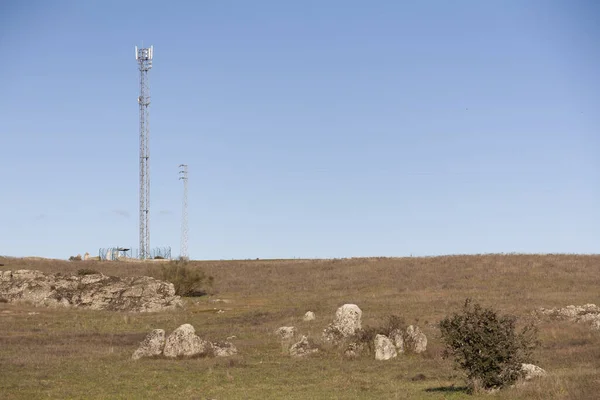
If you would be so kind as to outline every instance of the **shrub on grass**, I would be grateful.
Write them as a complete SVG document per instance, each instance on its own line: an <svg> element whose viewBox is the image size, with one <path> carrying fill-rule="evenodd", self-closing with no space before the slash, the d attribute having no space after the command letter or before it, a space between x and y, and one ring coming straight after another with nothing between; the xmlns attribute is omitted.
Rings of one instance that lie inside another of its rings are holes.
<svg viewBox="0 0 600 400"><path fill-rule="evenodd" d="M177 295L189 297L195 297L207 294L209 289L213 284L213 276L208 276L198 267L190 266L187 262L179 261L173 261L173 262L154 268L150 271L150 275L158 279L173 283Z"/></svg>
<svg viewBox="0 0 600 400"><path fill-rule="evenodd" d="M443 354L444 358L453 358L457 366L465 371L469 392L476 392L481 389L486 390L497 389L510 385L523 376L522 363L530 363L533 350L538 346L537 329L533 324L526 325L518 332L516 328L517 318L511 315L500 315L492 309L483 308L478 304L473 304L471 299L466 299L462 311L444 319L440 323L441 336L446 348Z"/></svg>

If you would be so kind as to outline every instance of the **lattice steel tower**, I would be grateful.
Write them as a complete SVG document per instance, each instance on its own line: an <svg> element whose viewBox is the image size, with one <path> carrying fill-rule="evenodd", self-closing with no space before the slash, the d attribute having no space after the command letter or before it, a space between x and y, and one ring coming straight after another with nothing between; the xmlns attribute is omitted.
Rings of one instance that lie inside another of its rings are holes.
<svg viewBox="0 0 600 400"><path fill-rule="evenodd" d="M149 219L150 193L149 144L149 116L150 94L148 77L148 73L152 66L153 52L153 45L149 48L139 48L136 46L135 51L140 73L140 96L138 97L139 111L139 215L139 259L146 259L151 257L150 250L150 234Z"/></svg>
<svg viewBox="0 0 600 400"><path fill-rule="evenodd" d="M180 258L183 260L189 260L188 249L188 236L189 232L188 225L188 166L185 164L181 164L179 167L179 179L183 181L183 198L182 211L181 234L181 241Z"/></svg>

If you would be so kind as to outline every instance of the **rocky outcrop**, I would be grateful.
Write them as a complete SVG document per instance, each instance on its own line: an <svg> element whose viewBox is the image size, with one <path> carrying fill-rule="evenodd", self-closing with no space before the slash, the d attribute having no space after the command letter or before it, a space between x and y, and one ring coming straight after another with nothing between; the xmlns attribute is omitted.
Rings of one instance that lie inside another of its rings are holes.
<svg viewBox="0 0 600 400"><path fill-rule="evenodd" d="M314 312L311 311L307 311L303 317L303 321L305 321L306 322L315 320L315 316Z"/></svg>
<svg viewBox="0 0 600 400"><path fill-rule="evenodd" d="M540 314L561 320L566 320L581 323L586 323L590 324L591 328L595 330L600 330L600 307L599 307L592 303L579 306L570 305L563 308L553 308L549 309L541 308L538 311Z"/></svg>
<svg viewBox="0 0 600 400"><path fill-rule="evenodd" d="M190 357L206 355L212 347L211 343L202 339L195 334L195 330L193 326L189 324L184 324L179 327L168 336L166 340L163 352L164 356L171 358L180 357Z"/></svg>
<svg viewBox="0 0 600 400"><path fill-rule="evenodd" d="M410 325L407 329L404 336L404 340L403 344L406 351L416 353L421 353L425 351L427 346L427 338L425 334L417 327Z"/></svg>
<svg viewBox="0 0 600 400"><path fill-rule="evenodd" d="M155 329L147 335L145 339L141 342L139 347L134 353L132 357L135 360L146 357L153 357L158 356L162 354L165 343L165 331L162 329Z"/></svg>
<svg viewBox="0 0 600 400"><path fill-rule="evenodd" d="M375 360L388 360L397 357L397 353L396 348L392 342L386 335L377 334L374 340L375 354Z"/></svg>
<svg viewBox="0 0 600 400"><path fill-rule="evenodd" d="M314 353L318 352L318 348L314 347L310 342L307 337L303 335L300 340L300 341L294 344L290 348L290 355L294 357L304 357Z"/></svg>
<svg viewBox="0 0 600 400"><path fill-rule="evenodd" d="M361 330L361 325L362 311L356 304L346 304L338 308L333 323L326 327L322 334L325 341L336 342L341 339L349 337L355 334L357 330Z"/></svg>
<svg viewBox="0 0 600 400"><path fill-rule="evenodd" d="M152 312L175 309L182 306L181 298L175 295L174 284L145 276L139 277L112 277L101 274L79 275L45 274L39 271L32 270L0 271L0 300L8 302L24 302L39 306L55 306L76 307L97 310L125 311L138 312Z"/></svg>

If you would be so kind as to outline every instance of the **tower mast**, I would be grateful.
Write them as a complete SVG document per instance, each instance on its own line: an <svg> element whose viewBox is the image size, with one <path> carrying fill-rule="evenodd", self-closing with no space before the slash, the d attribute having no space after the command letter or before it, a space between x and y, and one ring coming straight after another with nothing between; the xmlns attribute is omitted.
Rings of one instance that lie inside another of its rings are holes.
<svg viewBox="0 0 600 400"><path fill-rule="evenodd" d="M181 164L179 167L179 179L183 181L183 198L182 211L181 234L181 241L180 258L183 260L189 260L188 249L188 236L189 232L188 223L188 166L185 164Z"/></svg>
<svg viewBox="0 0 600 400"><path fill-rule="evenodd" d="M153 46L146 48L139 48L136 46L135 51L140 73L140 94L138 98L139 110L139 259L150 259L150 230L149 223L150 189L149 148L149 116L150 94L148 75L149 70L152 68L153 50Z"/></svg>

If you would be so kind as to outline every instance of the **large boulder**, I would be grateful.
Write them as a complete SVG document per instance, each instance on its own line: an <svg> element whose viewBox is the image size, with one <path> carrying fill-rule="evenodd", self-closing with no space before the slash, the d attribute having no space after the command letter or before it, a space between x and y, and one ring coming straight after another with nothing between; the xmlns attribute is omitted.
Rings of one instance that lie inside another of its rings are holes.
<svg viewBox="0 0 600 400"><path fill-rule="evenodd" d="M136 277L111 277L99 273L81 276L76 275L46 274L34 270L0 271L0 299L9 302L24 302L39 306L57 306L76 307L99 310L142 312L151 312L175 309L182 306L181 298L175 294L175 289L172 283L158 280L148 276Z"/></svg>
<svg viewBox="0 0 600 400"><path fill-rule="evenodd" d="M164 356L171 358L180 357L189 357L207 355L212 348L212 346L210 342L203 340L195 334L195 330L193 326L189 324L183 324L169 335L166 340L163 352Z"/></svg>
<svg viewBox="0 0 600 400"><path fill-rule="evenodd" d="M407 351L415 353L421 353L425 351L427 346L427 338L425 334L417 327L411 325L407 328L404 340L404 347Z"/></svg>
<svg viewBox="0 0 600 400"><path fill-rule="evenodd" d="M318 352L318 349L314 347L308 339L307 336L303 335L300 340L300 341L294 344L290 348L290 355L294 357L304 357L314 353Z"/></svg>
<svg viewBox="0 0 600 400"><path fill-rule="evenodd" d="M326 341L336 342L337 340L349 337L355 334L357 330L361 330L361 325L362 311L356 304L346 304L338 308L333 323L326 327L323 332L323 336Z"/></svg>
<svg viewBox="0 0 600 400"><path fill-rule="evenodd" d="M140 344L139 348L133 353L132 359L136 360L145 357L154 357L162 354L165 343L165 331L162 329L155 329L148 334L144 340Z"/></svg>
<svg viewBox="0 0 600 400"><path fill-rule="evenodd" d="M375 352L375 360L388 360L397 357L397 353L396 348L392 342L386 335L377 334L374 340Z"/></svg>

